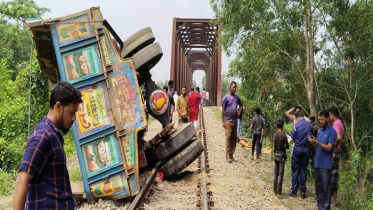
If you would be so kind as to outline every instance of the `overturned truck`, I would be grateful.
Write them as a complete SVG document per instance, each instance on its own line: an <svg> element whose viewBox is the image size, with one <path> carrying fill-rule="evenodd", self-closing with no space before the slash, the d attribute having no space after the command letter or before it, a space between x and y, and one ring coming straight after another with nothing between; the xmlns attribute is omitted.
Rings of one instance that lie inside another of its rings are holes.
<svg viewBox="0 0 373 210"><path fill-rule="evenodd" d="M170 103L168 94L163 92L152 80L149 71L161 58L163 54L160 45L156 43L151 28L145 28L135 33L123 41L119 37L102 15L99 8L95 7L81 12L58 18L48 19L28 19L27 24L33 34L40 70L53 83L60 81L67 81L82 92L82 101L76 114L76 120L72 129L80 167L84 189L84 196L90 201L104 197L111 199L119 199L137 195L140 190L139 176L140 168L158 165L160 177L167 178L179 172L196 159L201 153L203 149L201 142L195 138L196 130L192 124L184 124L175 129L169 118L169 111ZM143 140L147 127L148 113L162 124L163 128L154 138L147 142ZM143 87L145 94L142 94L141 87Z"/></svg>

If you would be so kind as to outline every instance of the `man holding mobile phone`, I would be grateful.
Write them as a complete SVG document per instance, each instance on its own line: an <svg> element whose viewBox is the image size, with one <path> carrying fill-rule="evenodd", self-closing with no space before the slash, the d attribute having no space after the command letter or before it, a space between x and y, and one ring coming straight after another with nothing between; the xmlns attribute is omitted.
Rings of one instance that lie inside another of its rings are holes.
<svg viewBox="0 0 373 210"><path fill-rule="evenodd" d="M317 205L318 209L330 209L331 199L331 186L332 168L333 150L337 135L333 127L329 123L329 112L324 109L319 112L318 117L321 127L316 139L311 133L308 137L308 141L316 148L315 163L315 184L317 201Z"/></svg>

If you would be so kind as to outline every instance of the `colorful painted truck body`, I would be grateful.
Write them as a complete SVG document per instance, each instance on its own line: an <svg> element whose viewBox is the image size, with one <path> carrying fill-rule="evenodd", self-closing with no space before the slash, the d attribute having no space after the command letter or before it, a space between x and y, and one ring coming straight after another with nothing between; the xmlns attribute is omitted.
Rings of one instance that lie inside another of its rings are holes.
<svg viewBox="0 0 373 210"><path fill-rule="evenodd" d="M109 30L98 8L91 9L67 16L50 20L32 19L28 20L28 26L32 30L37 52L37 56L42 73L47 75L52 83L62 80L72 84L82 92L83 100L76 115L76 120L72 128L76 148L80 165L85 194L88 200L93 201L98 198L103 197L114 199L118 199L136 195L139 191L139 166L146 164L144 159L139 158L139 147L138 143L146 129L147 124L146 115L132 58L122 59L120 56L118 43L112 40Z"/></svg>

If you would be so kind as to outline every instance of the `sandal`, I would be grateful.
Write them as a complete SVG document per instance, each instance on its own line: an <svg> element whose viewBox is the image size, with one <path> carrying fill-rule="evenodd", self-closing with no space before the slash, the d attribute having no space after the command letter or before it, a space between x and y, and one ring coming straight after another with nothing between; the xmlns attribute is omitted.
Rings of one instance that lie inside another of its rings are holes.
<svg viewBox="0 0 373 210"><path fill-rule="evenodd" d="M278 195L276 196L280 199L283 199L283 196L282 195Z"/></svg>

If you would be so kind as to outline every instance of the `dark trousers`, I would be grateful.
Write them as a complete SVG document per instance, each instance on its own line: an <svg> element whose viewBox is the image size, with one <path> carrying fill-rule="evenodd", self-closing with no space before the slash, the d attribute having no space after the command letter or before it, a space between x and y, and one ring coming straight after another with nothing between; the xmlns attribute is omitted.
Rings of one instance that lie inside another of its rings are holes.
<svg viewBox="0 0 373 210"><path fill-rule="evenodd" d="M273 183L274 191L275 194L280 195L282 194L282 185L284 172L285 160L284 155L280 154L275 154L275 158L274 175L274 179Z"/></svg>
<svg viewBox="0 0 373 210"><path fill-rule="evenodd" d="M298 186L300 188L301 192L305 192L306 190L306 171L309 161L310 154L309 153L309 149L303 147L295 146L291 160L292 181L292 186L291 190L293 194L297 193ZM299 181L298 179L299 176Z"/></svg>
<svg viewBox="0 0 373 210"><path fill-rule="evenodd" d="M331 198L331 191L332 193L331 186L331 175L332 177L331 169L327 169L315 168L315 185L317 201L317 206L319 210L330 210Z"/></svg>
<svg viewBox="0 0 373 210"><path fill-rule="evenodd" d="M185 119L179 119L178 122L179 124L184 123L188 123L189 122L188 118L183 118Z"/></svg>
<svg viewBox="0 0 373 210"><path fill-rule="evenodd" d="M256 159L259 159L260 150L260 146L261 134L253 134L252 141L252 155L254 155L255 148L256 146Z"/></svg>

